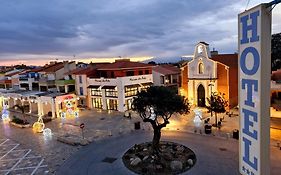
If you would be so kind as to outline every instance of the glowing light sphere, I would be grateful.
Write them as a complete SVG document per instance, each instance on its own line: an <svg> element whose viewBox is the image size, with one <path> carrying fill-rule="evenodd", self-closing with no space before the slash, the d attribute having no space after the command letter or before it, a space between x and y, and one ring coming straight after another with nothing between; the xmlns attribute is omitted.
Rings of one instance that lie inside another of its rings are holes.
<svg viewBox="0 0 281 175"><path fill-rule="evenodd" d="M43 131L43 135L46 137L48 137L52 136L52 132L50 128L45 128Z"/></svg>
<svg viewBox="0 0 281 175"><path fill-rule="evenodd" d="M45 127L45 123L44 125L42 117L41 115L38 119L38 121L33 124L33 130L38 133L44 132L43 131Z"/></svg>

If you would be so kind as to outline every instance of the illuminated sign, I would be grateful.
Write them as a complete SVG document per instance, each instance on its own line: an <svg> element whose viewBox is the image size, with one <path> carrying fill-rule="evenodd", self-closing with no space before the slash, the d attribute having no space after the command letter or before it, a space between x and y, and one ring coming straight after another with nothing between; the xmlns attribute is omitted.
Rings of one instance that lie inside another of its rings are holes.
<svg viewBox="0 0 281 175"><path fill-rule="evenodd" d="M132 81L145 80L146 80L146 77L145 77L141 76L143 77L131 78L128 80Z"/></svg>
<svg viewBox="0 0 281 175"><path fill-rule="evenodd" d="M108 79L95 79L95 82L110 82L110 80Z"/></svg>
<svg viewBox="0 0 281 175"><path fill-rule="evenodd" d="M241 131L239 143L239 170L242 175L269 175L269 123L270 115L269 111L270 107L270 67L271 59L270 55L271 47L270 49L271 35L271 15L265 4L262 4L240 14L238 18L239 34L238 40L239 46L239 62L240 68L239 79L240 77L239 86L239 94L240 130Z"/></svg>

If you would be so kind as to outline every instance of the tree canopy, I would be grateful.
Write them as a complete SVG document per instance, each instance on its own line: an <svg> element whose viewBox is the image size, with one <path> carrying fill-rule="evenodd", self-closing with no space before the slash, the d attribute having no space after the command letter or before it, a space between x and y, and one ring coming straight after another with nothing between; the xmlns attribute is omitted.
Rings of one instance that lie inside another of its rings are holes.
<svg viewBox="0 0 281 175"><path fill-rule="evenodd" d="M142 91L138 93L133 102L132 106L133 110L137 112L144 122L148 122L152 125L154 132L152 143L152 147L153 151L157 156L161 152L159 148L159 144L161 136L161 129L169 124L169 120L173 115L175 113L180 113L180 114L189 112L190 107L186 99L176 93L176 91L168 87L160 86L150 86L146 91Z"/></svg>
<svg viewBox="0 0 281 175"><path fill-rule="evenodd" d="M157 117L162 117L164 121L168 120L174 113L185 113L189 112L189 105L187 101L183 96L177 95L175 91L174 90L167 87L159 86L151 86L153 87L149 87L146 91L143 91L139 92L133 102L133 109L140 114L140 116L143 120L147 119L151 119L150 114L151 116L151 112L150 109L153 108L153 111L155 115L155 119L157 119Z"/></svg>

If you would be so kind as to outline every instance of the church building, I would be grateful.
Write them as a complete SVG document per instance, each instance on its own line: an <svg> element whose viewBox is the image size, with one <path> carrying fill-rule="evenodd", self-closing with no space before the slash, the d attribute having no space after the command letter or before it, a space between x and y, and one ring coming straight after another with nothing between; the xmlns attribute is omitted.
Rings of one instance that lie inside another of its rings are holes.
<svg viewBox="0 0 281 175"><path fill-rule="evenodd" d="M225 98L228 102L229 108L232 108L238 105L238 54L220 54L216 51L210 52L208 43L203 42L199 42L196 46L192 60L182 65L181 70L181 86L180 91L181 95L187 97L189 101L192 105L200 107L204 107L207 102L207 98L210 97L212 92L218 92L223 93Z"/></svg>

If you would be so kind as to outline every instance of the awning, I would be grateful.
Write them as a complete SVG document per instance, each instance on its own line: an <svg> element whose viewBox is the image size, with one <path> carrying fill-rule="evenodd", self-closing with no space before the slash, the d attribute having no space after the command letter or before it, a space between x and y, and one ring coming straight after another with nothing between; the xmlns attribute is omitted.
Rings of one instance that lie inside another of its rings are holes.
<svg viewBox="0 0 281 175"><path fill-rule="evenodd" d="M140 85L138 84L133 84L135 85L130 85L124 86L127 88L131 88L140 87Z"/></svg>
<svg viewBox="0 0 281 175"><path fill-rule="evenodd" d="M147 82L149 83L143 83L140 85L145 86L152 86L154 84L151 82Z"/></svg>
<svg viewBox="0 0 281 175"><path fill-rule="evenodd" d="M102 89L115 89L116 86L103 86Z"/></svg>
<svg viewBox="0 0 281 175"><path fill-rule="evenodd" d="M87 88L97 89L101 86L98 85L89 85Z"/></svg>

